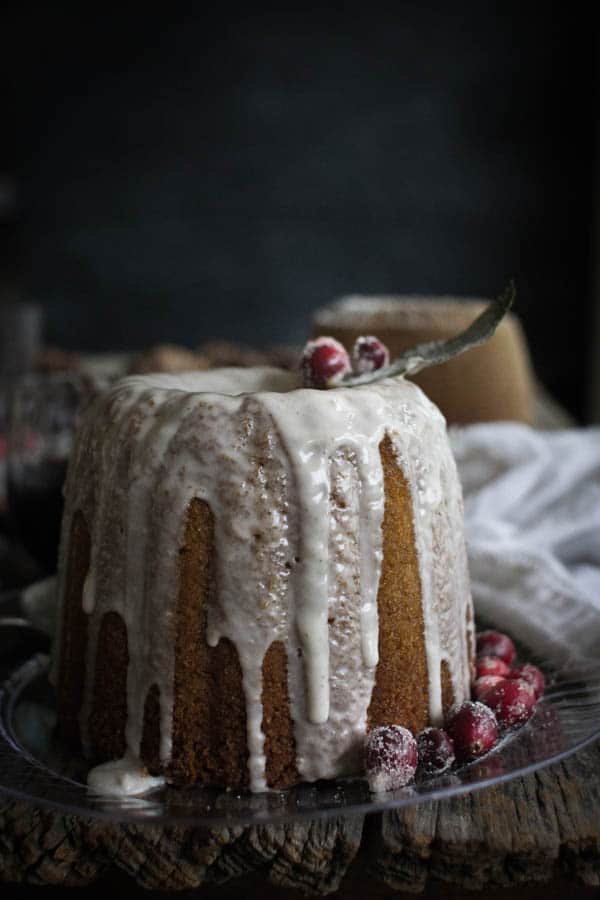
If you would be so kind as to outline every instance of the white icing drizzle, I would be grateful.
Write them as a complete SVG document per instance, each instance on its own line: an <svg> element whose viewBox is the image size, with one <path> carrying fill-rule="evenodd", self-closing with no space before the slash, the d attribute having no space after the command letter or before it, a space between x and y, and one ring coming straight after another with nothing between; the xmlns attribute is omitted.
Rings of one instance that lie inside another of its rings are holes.
<svg viewBox="0 0 600 900"><path fill-rule="evenodd" d="M142 767L137 759L127 754L121 759L110 761L92 768L88 774L87 783L90 788L100 793L115 796L133 796L145 793L151 790L164 785L165 781L164 776L152 776Z"/></svg>
<svg viewBox="0 0 600 900"><path fill-rule="evenodd" d="M82 594L82 606L83 610L87 615L91 615L93 613L95 605L95 569L91 568L88 571L84 582Z"/></svg>
<svg viewBox="0 0 600 900"><path fill-rule="evenodd" d="M324 391L298 389L294 374L261 367L172 375L139 376L125 379L96 403L80 431L68 478L59 570L63 597L68 538L74 513L80 509L91 532L91 561L82 603L91 620L82 727L90 713L98 631L104 614L115 610L126 624L129 652L126 741L129 761L139 758L145 700L153 684L160 690L161 761L170 759L178 564L189 502L198 497L211 507L215 524L216 586L207 606L207 642L214 647L224 638L234 643L240 662L246 710L250 784L253 792L266 789L262 723L262 661L273 641L284 642L288 661L288 684L299 774L307 781L356 772L378 658L377 594L382 561L383 477L379 446L387 433L412 491L416 545L419 563L432 723L441 720L441 661L446 659L457 699L469 695L468 652L464 624L470 598L463 537L460 488L442 416L415 385L398 378L353 388Z"/></svg>

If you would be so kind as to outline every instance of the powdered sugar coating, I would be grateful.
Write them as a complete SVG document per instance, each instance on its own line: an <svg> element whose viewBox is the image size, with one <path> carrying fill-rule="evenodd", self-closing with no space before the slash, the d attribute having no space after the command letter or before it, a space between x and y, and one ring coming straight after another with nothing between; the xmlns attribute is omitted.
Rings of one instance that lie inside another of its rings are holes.
<svg viewBox="0 0 600 900"><path fill-rule="evenodd" d="M373 728L367 736L365 744L365 772L371 792L376 793L395 790L408 784L414 777L418 761L417 742L409 730L399 725L386 725Z"/></svg>
<svg viewBox="0 0 600 900"><path fill-rule="evenodd" d="M481 656L476 659L475 666L475 670L476 678L480 678L484 676L492 676L507 677L510 670L508 665L499 657L491 656Z"/></svg>
<svg viewBox="0 0 600 900"><path fill-rule="evenodd" d="M447 771L453 764L455 760L454 746L452 740L445 730L433 727L428 727L420 732L417 736L418 762L419 772L425 774L441 774Z"/></svg>
<svg viewBox="0 0 600 900"><path fill-rule="evenodd" d="M322 336L308 342L304 348L301 360L301 367L304 387L326 387L330 388L340 384L345 376L351 372L351 366L349 356L344 346L334 338L326 336Z"/></svg>
<svg viewBox="0 0 600 900"><path fill-rule="evenodd" d="M476 650L478 656L485 656L498 657L505 663L510 666L516 654L516 650L512 639L507 635L500 632L490 630L486 630L478 633L476 637Z"/></svg>
<svg viewBox="0 0 600 900"><path fill-rule="evenodd" d="M387 347L376 336L370 335L360 336L356 339L352 352L352 369L354 374L358 375L373 372L389 364L390 355Z"/></svg>
<svg viewBox="0 0 600 900"><path fill-rule="evenodd" d="M499 724L504 728L522 724L531 717L536 703L536 696L533 686L528 682L522 679L504 679L484 692L480 700L494 712Z"/></svg>
<svg viewBox="0 0 600 900"><path fill-rule="evenodd" d="M473 684L472 694L475 700L481 701L486 691L503 680L505 676L491 675L485 675L476 679Z"/></svg>
<svg viewBox="0 0 600 900"><path fill-rule="evenodd" d="M498 724L493 711L481 701L466 701L453 711L445 725L445 729L453 740L456 757L459 762L466 762L477 758L490 750L498 738Z"/></svg>
<svg viewBox="0 0 600 900"><path fill-rule="evenodd" d="M513 667L505 677L512 679L520 678L529 683L532 687L537 699L543 695L545 688L545 677L538 667L530 663L525 663Z"/></svg>

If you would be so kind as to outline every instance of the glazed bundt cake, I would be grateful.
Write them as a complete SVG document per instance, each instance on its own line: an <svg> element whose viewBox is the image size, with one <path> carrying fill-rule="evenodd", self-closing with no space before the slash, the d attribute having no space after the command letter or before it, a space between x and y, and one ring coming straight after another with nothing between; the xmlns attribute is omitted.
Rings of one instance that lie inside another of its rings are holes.
<svg viewBox="0 0 600 900"><path fill-rule="evenodd" d="M268 367L127 377L96 401L83 420L69 468L59 564L60 615L52 663L61 735L79 742L94 763L116 760L120 772L162 774L172 783L201 783L261 791L324 778L360 774L363 739L368 727L398 723L415 731L442 720L444 709L469 697L473 643L473 623L464 539L461 491L442 416L416 385L400 378L324 391L299 388L296 374Z"/></svg>

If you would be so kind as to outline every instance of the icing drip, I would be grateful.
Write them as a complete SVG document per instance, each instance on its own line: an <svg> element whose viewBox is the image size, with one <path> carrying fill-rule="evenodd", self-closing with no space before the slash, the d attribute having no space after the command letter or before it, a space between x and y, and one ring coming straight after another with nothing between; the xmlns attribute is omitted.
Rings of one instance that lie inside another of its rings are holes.
<svg viewBox="0 0 600 900"><path fill-rule="evenodd" d="M103 794L117 796L135 796L164 785L165 780L162 776L156 777L149 774L134 757L127 755L121 759L108 762L92 768L88 774L87 783L90 788Z"/></svg>
<svg viewBox="0 0 600 900"><path fill-rule="evenodd" d="M85 613L89 615L93 613L95 605L95 577L94 579L95 569L90 569L86 576L83 588L82 603L82 607Z"/></svg>
<svg viewBox="0 0 600 900"><path fill-rule="evenodd" d="M206 502L213 513L215 533L215 589L207 604L207 643L231 640L239 656L245 700L251 790L266 790L262 719L262 661L273 641L281 641L287 650L289 694L298 772L307 781L355 772L378 661L377 596L382 559L382 524L385 498L379 445L387 434L411 489L427 653L431 722L441 719L441 661L446 659L457 699L466 697L469 689L468 651L463 625L470 598L462 529L460 489L441 414L414 384L397 379L346 389L323 391L297 389L296 376L275 369L257 368L127 378L97 402L82 425L69 473L59 568L63 595L68 536L72 517L79 508L91 530L92 555L82 603L89 618L89 651L82 719L83 727L90 713L97 638L102 617L111 610L120 614L127 628L128 648L126 743L130 760L139 758L145 699L154 684L160 698L160 758L165 764L170 759L179 553L189 504L196 497Z"/></svg>
<svg viewBox="0 0 600 900"><path fill-rule="evenodd" d="M296 625L305 663L306 685L306 708L308 720L315 724L327 722L329 715L329 644L328 613L330 469L332 455L340 448L350 448L360 476L361 494L359 558L361 595L361 647L365 668L374 669L378 660L378 639L376 597L382 554L381 524L384 504L383 481L379 456L379 444L383 437L383 403L372 396L370 410L362 409L358 418L352 393L345 391L330 392L326 407L315 399L324 392L297 391L285 396L270 394L263 398L283 441L298 503L296 511L299 540L299 553L291 589Z"/></svg>

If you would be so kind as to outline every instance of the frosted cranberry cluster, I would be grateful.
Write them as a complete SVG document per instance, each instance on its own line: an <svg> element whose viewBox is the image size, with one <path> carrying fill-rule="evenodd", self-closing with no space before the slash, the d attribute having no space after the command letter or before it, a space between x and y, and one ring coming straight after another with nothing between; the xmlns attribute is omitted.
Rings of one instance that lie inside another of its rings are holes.
<svg viewBox="0 0 600 900"><path fill-rule="evenodd" d="M485 631L478 634L476 645L477 655L472 695L474 699L466 701L451 711L442 728L427 727L415 738L409 730L399 725L386 725L373 728L366 737L364 760L366 775L372 792L395 790L407 784L413 779L446 772L455 763L462 764L475 760L491 750L501 734L510 728L523 724L531 717L537 701L543 694L545 682L542 672L535 665L528 663L514 665L515 649L513 642L507 635L493 631Z"/></svg>
<svg viewBox="0 0 600 900"><path fill-rule="evenodd" d="M304 387L321 388L330 388L342 384L345 377L351 374L360 375L378 370L389 363L389 350L376 336L361 336L357 338L350 356L344 346L333 337L321 336L305 344L300 364Z"/></svg>

